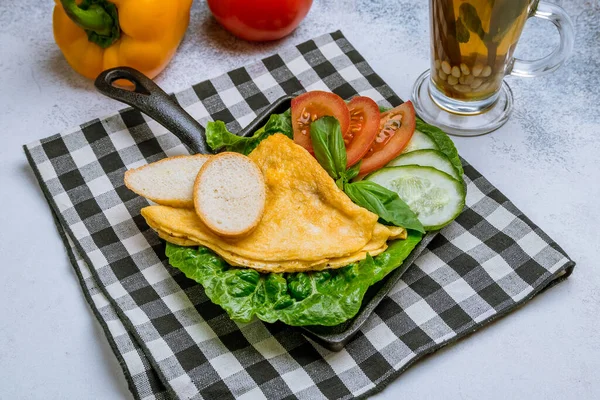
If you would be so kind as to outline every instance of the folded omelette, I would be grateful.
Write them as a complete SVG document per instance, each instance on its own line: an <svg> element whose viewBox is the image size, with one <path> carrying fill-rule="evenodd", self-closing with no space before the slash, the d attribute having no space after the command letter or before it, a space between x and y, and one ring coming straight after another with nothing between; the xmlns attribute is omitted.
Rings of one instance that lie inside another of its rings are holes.
<svg viewBox="0 0 600 400"><path fill-rule="evenodd" d="M165 240L182 246L194 246L201 245L209 248L233 265L253 268L263 272L292 272L342 267L365 258L368 252L372 257L387 249L387 240L406 237L406 231L402 228L385 226L377 222L378 216L365 209L354 204L338 187L316 160L304 149L282 134L275 134L261 142L249 156L257 165L264 175L266 187L266 201L264 214L256 229L245 237L234 239L220 237L207 228L193 210L163 206L149 206L140 211L150 226Z"/></svg>

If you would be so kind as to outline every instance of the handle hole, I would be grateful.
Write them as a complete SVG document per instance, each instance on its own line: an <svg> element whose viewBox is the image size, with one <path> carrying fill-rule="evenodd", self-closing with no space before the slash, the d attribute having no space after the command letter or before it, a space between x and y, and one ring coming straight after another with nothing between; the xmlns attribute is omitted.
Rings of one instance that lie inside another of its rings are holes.
<svg viewBox="0 0 600 400"><path fill-rule="evenodd" d="M116 89L125 90L139 94L146 95L150 95L150 92L138 80L138 78L133 75L128 71L118 70L109 72L105 78L105 82Z"/></svg>
<svg viewBox="0 0 600 400"><path fill-rule="evenodd" d="M124 78L118 78L110 81L110 85L118 89L126 90L132 92L145 95L150 95L150 92L145 88L139 84L135 81Z"/></svg>
<svg viewBox="0 0 600 400"><path fill-rule="evenodd" d="M110 83L111 85L112 86L118 89L121 89L133 92L137 91L136 90L136 84L133 82L129 80L125 79L116 79Z"/></svg>
<svg viewBox="0 0 600 400"><path fill-rule="evenodd" d="M552 53L560 45L560 36L555 27L552 23L536 18L529 18L526 23L518 43L514 56L522 60L529 61L533 61L541 59Z"/></svg>

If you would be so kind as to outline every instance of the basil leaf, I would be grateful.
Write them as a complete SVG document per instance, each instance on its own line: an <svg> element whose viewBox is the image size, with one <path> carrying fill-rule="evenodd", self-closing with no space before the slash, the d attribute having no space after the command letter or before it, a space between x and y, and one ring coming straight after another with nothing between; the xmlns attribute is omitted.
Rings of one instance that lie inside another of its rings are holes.
<svg viewBox="0 0 600 400"><path fill-rule="evenodd" d="M339 121L333 117L326 116L325 118L331 129L328 136L328 146L332 154L332 156L338 176L342 176L346 172L347 162L347 154Z"/></svg>
<svg viewBox="0 0 600 400"><path fill-rule="evenodd" d="M329 116L324 116L311 123L310 130L310 135L315 156L319 163L334 180L338 180L345 171L346 163L346 152L339 123L336 118Z"/></svg>
<svg viewBox="0 0 600 400"><path fill-rule="evenodd" d="M361 164L362 164L362 160L359 161L359 162L353 165L353 166L346 170L345 175L346 182L348 182L358 176Z"/></svg>
<svg viewBox="0 0 600 400"><path fill-rule="evenodd" d="M170 264L181 271L189 278L203 285L207 296L212 302L221 306L232 319L241 322L249 322L255 316L262 320L270 323L280 321L292 326L315 325L333 326L352 318L358 312L367 289L399 266L421 240L422 234L409 230L407 239L390 242L388 250L373 258L369 256L364 260L339 269L299 273L260 274L255 270L230 266L225 261L205 247L182 247L167 242L166 253Z"/></svg>
<svg viewBox="0 0 600 400"><path fill-rule="evenodd" d="M425 233L424 227L418 219L416 215L402 199L394 192L385 188L378 184L370 181L359 181L345 185L344 190L350 199L356 204L378 215L384 221L391 224L420 232Z"/></svg>
<svg viewBox="0 0 600 400"><path fill-rule="evenodd" d="M281 133L293 139L293 130L291 122L291 115L290 110L280 114L275 114L271 115L266 125L258 130L251 137L242 137L228 131L224 122L220 121L208 122L206 128L206 140L208 145L214 150L218 150L224 148L228 151L236 152L247 155L258 146L260 142L269 136L276 133Z"/></svg>
<svg viewBox="0 0 600 400"><path fill-rule="evenodd" d="M434 126L428 124L419 118L416 118L416 129L425 134L434 141L439 150L446 155L461 177L464 173L461 161L456 148L454 144L448 135L440 129Z"/></svg>

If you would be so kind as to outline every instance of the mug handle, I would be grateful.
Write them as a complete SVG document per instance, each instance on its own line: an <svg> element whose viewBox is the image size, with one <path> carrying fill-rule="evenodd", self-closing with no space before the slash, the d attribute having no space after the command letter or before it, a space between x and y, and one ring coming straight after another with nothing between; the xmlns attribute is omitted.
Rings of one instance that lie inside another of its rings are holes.
<svg viewBox="0 0 600 400"><path fill-rule="evenodd" d="M538 60L522 60L517 58L513 58L508 74L523 77L534 77L544 75L554 71L560 67L570 55L573 49L575 36L572 21L564 9L559 6L542 1L540 1L531 16L550 21L557 27L560 37L560 45L548 55Z"/></svg>

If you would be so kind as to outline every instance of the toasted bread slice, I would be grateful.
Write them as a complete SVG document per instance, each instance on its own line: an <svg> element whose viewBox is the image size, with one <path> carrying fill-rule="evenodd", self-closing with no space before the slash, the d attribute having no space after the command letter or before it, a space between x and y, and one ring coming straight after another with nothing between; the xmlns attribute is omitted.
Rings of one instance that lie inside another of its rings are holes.
<svg viewBox="0 0 600 400"><path fill-rule="evenodd" d="M161 205L186 208L194 208L193 191L194 183L200 169L211 156L200 154L188 156L177 156L171 157L134 169L126 171L124 179L125 184L128 188L137 194Z"/></svg>
<svg viewBox="0 0 600 400"><path fill-rule="evenodd" d="M238 153L224 152L213 157L204 164L197 176L193 190L194 206L197 214L207 227L220 236L231 237L238 237L249 233L257 226L261 219L264 211L266 199L266 191L264 178L261 171L251 159Z"/></svg>

